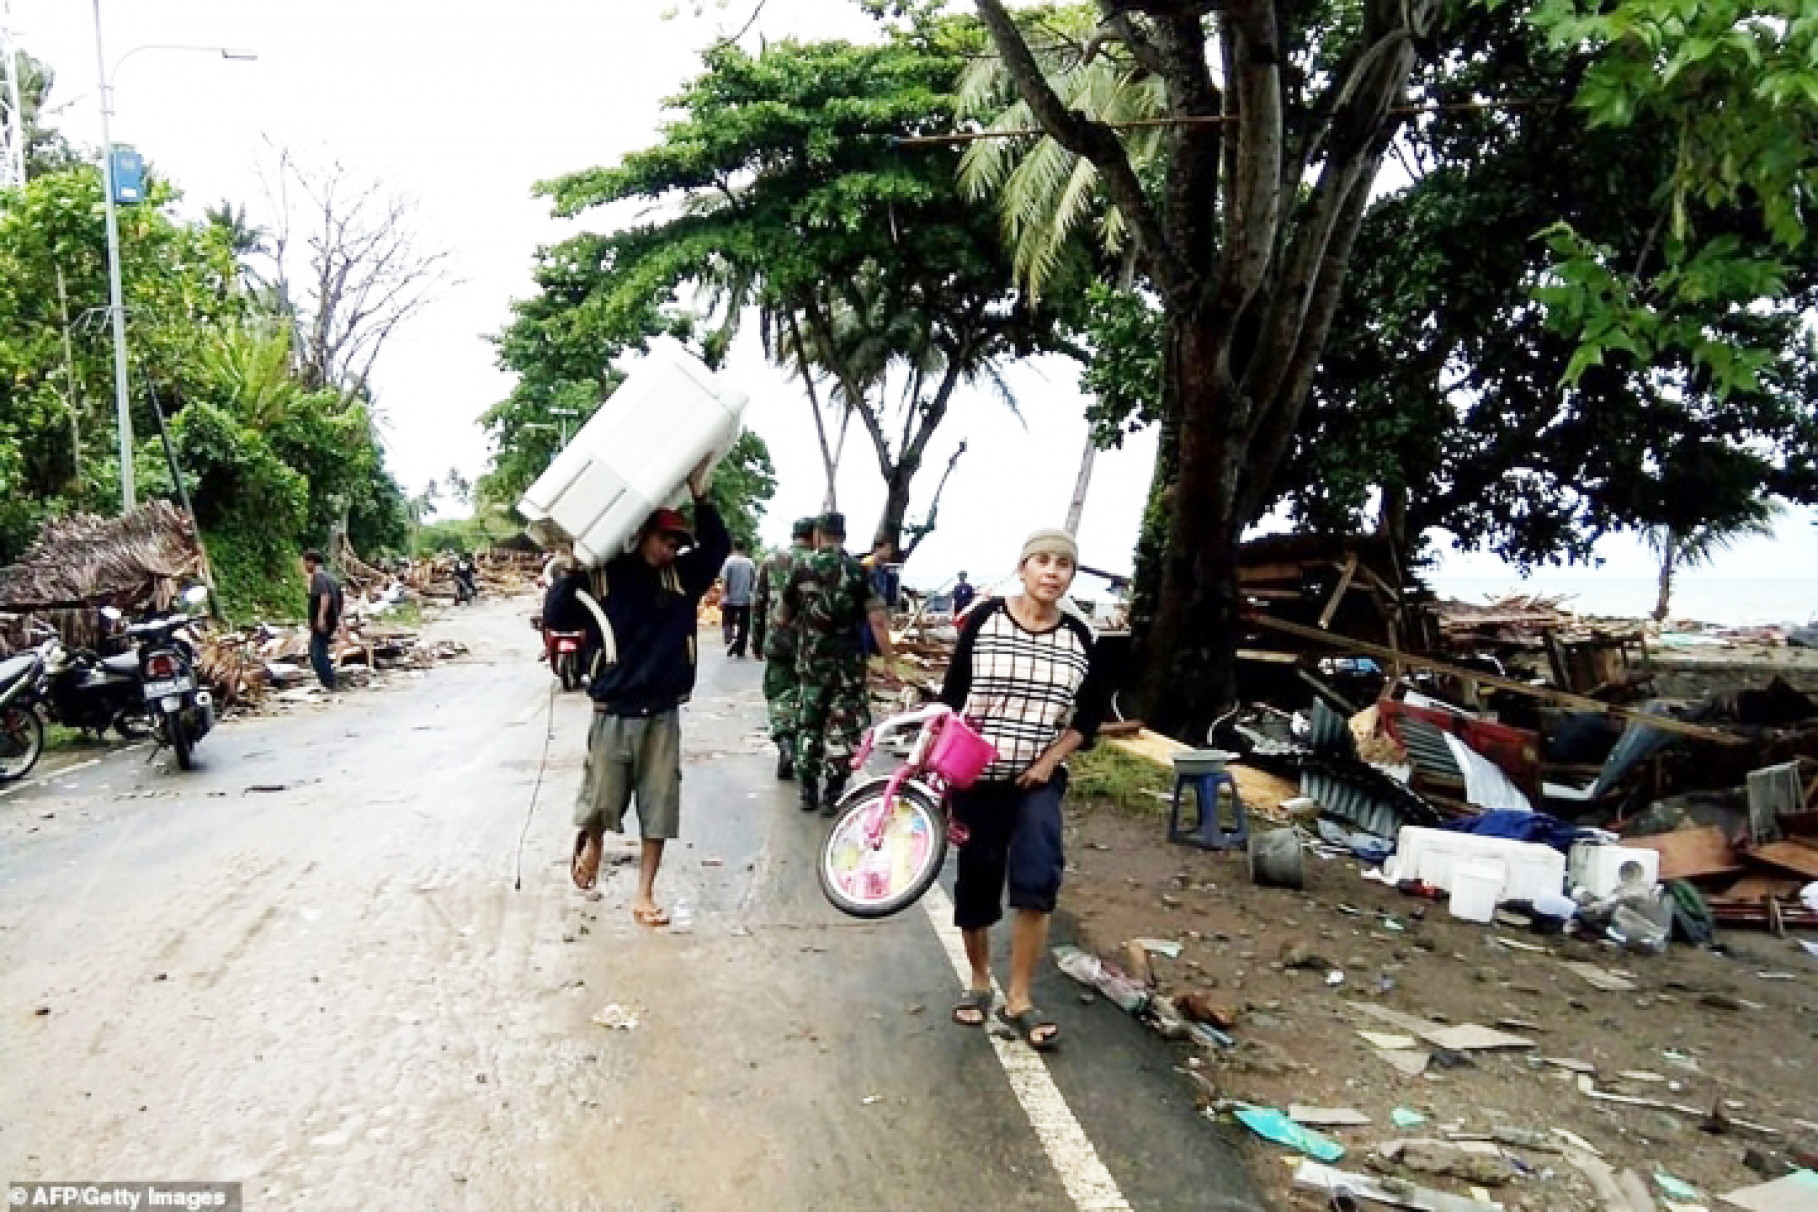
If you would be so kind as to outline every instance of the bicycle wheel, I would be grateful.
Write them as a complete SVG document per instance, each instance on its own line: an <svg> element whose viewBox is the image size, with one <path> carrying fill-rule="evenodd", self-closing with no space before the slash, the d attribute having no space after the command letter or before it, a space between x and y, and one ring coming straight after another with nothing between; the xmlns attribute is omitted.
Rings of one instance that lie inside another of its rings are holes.
<svg viewBox="0 0 1818 1212"><path fill-rule="evenodd" d="M842 800L843 807L822 845L817 871L823 893L836 908L860 919L890 916L915 903L935 881L944 860L948 839L939 800L921 787L904 783L890 806L882 803L889 779L879 777L857 785ZM880 813L884 814L881 829L874 829Z"/></svg>
<svg viewBox="0 0 1818 1212"><path fill-rule="evenodd" d="M43 724L35 711L28 707L10 706L0 713L0 784L22 778L31 771L42 752L44 743Z"/></svg>

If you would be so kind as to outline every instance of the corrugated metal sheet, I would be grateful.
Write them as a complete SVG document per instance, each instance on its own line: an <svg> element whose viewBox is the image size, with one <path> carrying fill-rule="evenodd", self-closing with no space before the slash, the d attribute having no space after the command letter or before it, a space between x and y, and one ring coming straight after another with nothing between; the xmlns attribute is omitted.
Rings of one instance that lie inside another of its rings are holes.
<svg viewBox="0 0 1818 1212"><path fill-rule="evenodd" d="M1414 717L1407 717L1400 721L1401 737L1404 747L1417 770L1429 776L1456 780L1463 778L1463 772L1454 757L1443 733L1434 725Z"/></svg>
<svg viewBox="0 0 1818 1212"><path fill-rule="evenodd" d="M1315 752L1326 755L1356 757L1356 743L1346 719L1334 710L1322 699L1316 698L1313 704L1309 737L1310 745Z"/></svg>
<svg viewBox="0 0 1818 1212"><path fill-rule="evenodd" d="M1607 758L1596 782L1590 790L1588 798L1595 799L1611 790L1627 770L1674 742L1674 735L1630 719ZM1642 711L1665 713L1664 704L1649 701L1640 706Z"/></svg>
<svg viewBox="0 0 1818 1212"><path fill-rule="evenodd" d="M1353 828L1391 840L1395 839L1402 825L1407 823L1396 807L1359 788L1350 785L1321 770L1306 768L1301 773L1301 791L1319 804L1323 813L1344 821Z"/></svg>

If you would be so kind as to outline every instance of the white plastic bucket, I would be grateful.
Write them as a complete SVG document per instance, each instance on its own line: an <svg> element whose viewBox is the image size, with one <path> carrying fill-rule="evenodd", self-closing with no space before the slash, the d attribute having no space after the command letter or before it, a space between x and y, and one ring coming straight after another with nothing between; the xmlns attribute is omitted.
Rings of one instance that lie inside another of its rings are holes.
<svg viewBox="0 0 1818 1212"><path fill-rule="evenodd" d="M1453 870L1449 910L1454 917L1471 922L1487 923L1493 920L1506 880L1506 870L1501 863L1483 859L1467 859Z"/></svg>

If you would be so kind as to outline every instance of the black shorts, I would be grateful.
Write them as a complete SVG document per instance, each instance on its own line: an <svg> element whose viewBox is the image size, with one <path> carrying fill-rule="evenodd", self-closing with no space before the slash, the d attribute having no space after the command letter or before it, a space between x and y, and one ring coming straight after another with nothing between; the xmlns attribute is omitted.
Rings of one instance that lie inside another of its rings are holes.
<svg viewBox="0 0 1818 1212"><path fill-rule="evenodd" d="M1045 785L1025 790L1010 782L983 783L953 793L954 815L970 831L967 842L959 848L955 897L955 925L962 930L980 929L1001 921L1003 892L1008 883L1010 907L1052 913L1064 872L1061 805L1069 777L1063 768Z"/></svg>

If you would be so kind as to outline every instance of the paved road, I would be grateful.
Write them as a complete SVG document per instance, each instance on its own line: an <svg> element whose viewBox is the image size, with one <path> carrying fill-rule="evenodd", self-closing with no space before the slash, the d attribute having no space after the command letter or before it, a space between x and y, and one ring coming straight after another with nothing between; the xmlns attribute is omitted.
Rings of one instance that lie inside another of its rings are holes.
<svg viewBox="0 0 1818 1212"><path fill-rule="evenodd" d="M759 665L708 659L685 723L685 822L659 890L692 930L654 933L630 922L631 866L609 869L594 900L571 889L565 864L588 707L578 695L556 699L548 768L514 891L514 853L544 746L550 686L517 603L492 601L437 625L478 655L326 706L227 726L202 743L197 771L181 776L147 750L121 754L0 798L0 1179L240 1180L250 1209L872 1209L1247 1209L1259 1206L1232 1147L1194 1113L1174 1055L1103 1003L1086 1006L1054 975L1037 991L1068 1033L1066 1049L1044 1062L1017 1044L951 1026L945 1016L960 987L933 913L917 909L878 925L844 920L821 901L810 866L818 828L773 781L760 729ZM590 1020L614 1002L637 1012L636 1028L612 1031Z"/></svg>

